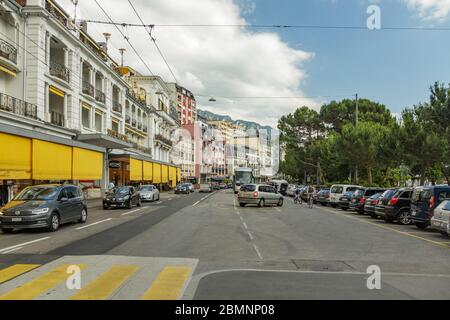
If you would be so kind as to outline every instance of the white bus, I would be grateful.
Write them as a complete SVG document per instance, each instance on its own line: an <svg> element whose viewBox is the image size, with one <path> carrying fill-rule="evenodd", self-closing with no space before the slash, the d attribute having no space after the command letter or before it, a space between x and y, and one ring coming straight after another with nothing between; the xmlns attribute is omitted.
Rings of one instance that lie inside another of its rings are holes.
<svg viewBox="0 0 450 320"><path fill-rule="evenodd" d="M236 195L239 191L241 185L254 183L255 179L253 175L253 170L250 168L238 168L234 170L233 183L233 188Z"/></svg>

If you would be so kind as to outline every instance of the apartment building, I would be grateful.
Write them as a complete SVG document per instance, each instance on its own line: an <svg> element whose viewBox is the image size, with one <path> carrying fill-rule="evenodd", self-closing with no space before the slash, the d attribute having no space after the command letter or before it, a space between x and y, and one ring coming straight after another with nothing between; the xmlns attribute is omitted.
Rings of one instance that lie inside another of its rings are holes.
<svg viewBox="0 0 450 320"><path fill-rule="evenodd" d="M171 93L171 101L173 101L179 115L180 122L182 126L187 125L191 125L195 123L197 119L197 105L196 100L192 92L185 88L175 83L167 83Z"/></svg>
<svg viewBox="0 0 450 320"><path fill-rule="evenodd" d="M18 1L6 0L0 3L0 147L6 151L16 147L17 152L3 152L0 156L0 185L4 198L9 198L23 186L41 182L73 181L104 190L111 179L118 184L138 183L148 181L163 185L174 185L179 178L179 169L168 163L168 156L155 147L155 141L165 140L169 133L153 125L157 119L164 118L161 114L168 103L168 93L157 101L145 100L128 82L120 71L118 64L108 55L108 33L101 44L88 35L87 25L76 26L67 13L53 0L36 0ZM158 133L163 136L158 140ZM170 123L176 125L172 119Z"/></svg>

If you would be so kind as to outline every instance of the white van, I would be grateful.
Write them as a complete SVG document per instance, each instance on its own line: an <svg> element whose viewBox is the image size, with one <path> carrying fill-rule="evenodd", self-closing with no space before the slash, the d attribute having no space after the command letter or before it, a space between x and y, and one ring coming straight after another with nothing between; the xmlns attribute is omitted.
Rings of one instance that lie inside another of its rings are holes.
<svg viewBox="0 0 450 320"><path fill-rule="evenodd" d="M349 191L353 191L357 189L361 188L361 186L351 185L345 185L337 184L332 186L330 190L330 205L334 208L338 206L339 200L345 192Z"/></svg>

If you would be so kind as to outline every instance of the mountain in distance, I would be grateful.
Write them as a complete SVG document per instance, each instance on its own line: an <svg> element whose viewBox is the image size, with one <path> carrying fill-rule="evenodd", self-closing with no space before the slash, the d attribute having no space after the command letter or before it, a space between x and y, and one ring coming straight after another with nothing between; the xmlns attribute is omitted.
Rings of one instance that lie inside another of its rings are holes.
<svg viewBox="0 0 450 320"><path fill-rule="evenodd" d="M239 125L245 128L245 130L256 129L266 129L269 133L274 129L270 126L263 126L258 123L250 121L242 120L233 120L230 116L217 114L204 110L200 110L199 108L198 113L199 116L211 121L224 121L231 122L237 125Z"/></svg>

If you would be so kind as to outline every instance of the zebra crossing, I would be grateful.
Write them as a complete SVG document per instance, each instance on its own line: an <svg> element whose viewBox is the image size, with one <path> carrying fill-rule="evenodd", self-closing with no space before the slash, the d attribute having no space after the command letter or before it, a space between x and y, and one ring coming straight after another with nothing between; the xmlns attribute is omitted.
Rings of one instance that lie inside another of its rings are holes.
<svg viewBox="0 0 450 320"><path fill-rule="evenodd" d="M172 258L156 258L111 256L103 255L101 256L65 256L44 265L34 264L16 264L0 269L0 300L174 300L181 299L186 288L198 263L198 259Z"/></svg>

